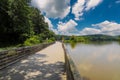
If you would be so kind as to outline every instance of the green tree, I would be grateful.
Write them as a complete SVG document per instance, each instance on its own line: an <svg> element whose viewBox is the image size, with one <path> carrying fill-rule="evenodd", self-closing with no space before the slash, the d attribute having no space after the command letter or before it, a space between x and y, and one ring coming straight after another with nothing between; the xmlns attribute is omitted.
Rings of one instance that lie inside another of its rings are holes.
<svg viewBox="0 0 120 80"><path fill-rule="evenodd" d="M34 8L28 4L31 0L1 0L0 3L0 43L3 44L5 43L10 44L22 43L26 40L30 42L32 41L30 40L38 41L36 40L35 39L40 39L40 42L44 41L45 39L46 41L46 38L53 40L55 39L51 38L55 36L55 34L51 31L49 29L48 23L46 23L44 17L38 9ZM34 39L33 38L30 38L34 36L34 35L40 37L38 38L34 37Z"/></svg>
<svg viewBox="0 0 120 80"><path fill-rule="evenodd" d="M24 38L22 37L29 36L32 34L32 28L30 22L30 18L29 16L31 8L28 5L26 0L2 0L0 3L1 12L0 13L0 24L1 22L0 26L1 30L0 28L0 36L2 36L5 41L5 39L8 40L8 38L11 43L11 41L13 42L17 42L15 41L20 42L24 40Z"/></svg>
<svg viewBox="0 0 120 80"><path fill-rule="evenodd" d="M77 40L76 36L72 35L70 38L71 41L76 42Z"/></svg>

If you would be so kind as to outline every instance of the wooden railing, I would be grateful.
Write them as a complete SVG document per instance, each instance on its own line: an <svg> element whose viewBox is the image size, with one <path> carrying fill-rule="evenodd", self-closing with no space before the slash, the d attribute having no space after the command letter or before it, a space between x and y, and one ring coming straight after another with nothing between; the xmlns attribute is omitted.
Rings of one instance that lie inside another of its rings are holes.
<svg viewBox="0 0 120 80"><path fill-rule="evenodd" d="M29 55L38 51L54 43L50 43L48 44L43 44L32 46L22 47L14 49L2 51L0 53L0 69L2 69L16 62L27 55Z"/></svg>
<svg viewBox="0 0 120 80"><path fill-rule="evenodd" d="M77 69L74 63L69 54L69 52L66 48L64 44L62 44L65 54L65 68L67 75L67 80L82 80L80 74Z"/></svg>

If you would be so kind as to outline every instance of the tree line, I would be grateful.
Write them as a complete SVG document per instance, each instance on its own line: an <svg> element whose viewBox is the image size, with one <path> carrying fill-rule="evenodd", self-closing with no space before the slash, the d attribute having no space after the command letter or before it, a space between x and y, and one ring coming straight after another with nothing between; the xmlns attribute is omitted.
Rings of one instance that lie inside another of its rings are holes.
<svg viewBox="0 0 120 80"><path fill-rule="evenodd" d="M24 43L29 45L31 43L35 44L36 43L44 42L47 39L53 41L51 40L55 40L54 39L55 34L51 31L49 29L48 23L45 22L44 17L38 9L31 6L30 7L30 3L31 1L29 0L1 0L0 3L0 45L4 46L5 44L5 46L17 44L24 44Z"/></svg>
<svg viewBox="0 0 120 80"><path fill-rule="evenodd" d="M64 42L69 42L67 43L74 42L91 42L104 41L120 41L120 36L112 36L99 34L97 35L91 35L77 36L73 36L75 35L69 36L61 35L57 35L57 39L61 40L64 39Z"/></svg>

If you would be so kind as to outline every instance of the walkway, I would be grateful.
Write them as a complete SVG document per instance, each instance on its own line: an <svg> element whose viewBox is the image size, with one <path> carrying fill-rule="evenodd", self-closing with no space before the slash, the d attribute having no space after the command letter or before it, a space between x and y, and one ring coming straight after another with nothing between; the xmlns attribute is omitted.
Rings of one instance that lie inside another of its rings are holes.
<svg viewBox="0 0 120 80"><path fill-rule="evenodd" d="M0 80L66 80L66 76L64 72L64 62L65 64L64 57L64 52L62 46L63 45L59 42L56 42L56 43L36 53L29 56L25 59L22 60L7 68L0 71Z"/></svg>

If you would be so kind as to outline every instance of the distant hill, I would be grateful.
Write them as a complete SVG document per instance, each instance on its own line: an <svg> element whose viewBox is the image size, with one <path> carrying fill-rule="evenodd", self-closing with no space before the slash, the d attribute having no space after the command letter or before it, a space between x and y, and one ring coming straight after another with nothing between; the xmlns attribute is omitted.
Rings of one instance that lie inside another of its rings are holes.
<svg viewBox="0 0 120 80"><path fill-rule="evenodd" d="M120 36L113 36L100 34L96 34L94 35L89 35L77 36L71 36L61 35L57 35L57 39L60 40L63 38L66 40L71 40L72 37L73 37L79 41L80 41L81 38L84 42L84 40L95 41L120 41Z"/></svg>

